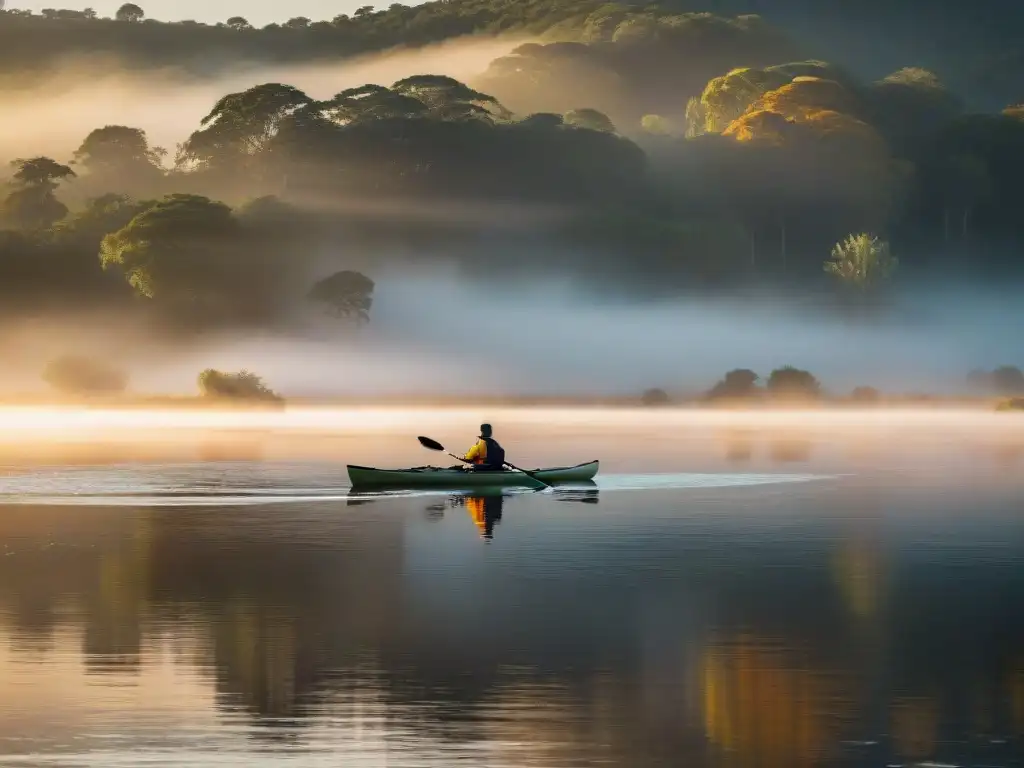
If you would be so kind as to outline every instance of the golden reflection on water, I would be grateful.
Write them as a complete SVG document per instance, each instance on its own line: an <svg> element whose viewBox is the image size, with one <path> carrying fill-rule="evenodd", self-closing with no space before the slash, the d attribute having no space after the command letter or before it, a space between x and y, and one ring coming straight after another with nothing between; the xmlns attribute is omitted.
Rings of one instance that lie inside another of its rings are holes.
<svg viewBox="0 0 1024 768"><path fill-rule="evenodd" d="M921 761L934 755L937 740L940 709L937 701L929 697L902 697L894 700L890 706L891 730L896 754L904 759Z"/></svg>
<svg viewBox="0 0 1024 768"><path fill-rule="evenodd" d="M160 463L314 461L397 467L438 463L439 455L425 452L413 438L426 433L457 452L468 449L482 420L492 422L511 456L519 466L562 466L601 458L603 472L705 472L747 470L791 465L822 472L849 473L887 463L917 471L933 466L934 482L945 480L937 466L957 467L960 462L988 463L996 475L1016 471L1024 461L1024 421L1019 414L953 410L715 411L691 409L499 408L297 407L279 411L247 411L0 407L0 471L49 465L71 466Z"/></svg>
<svg viewBox="0 0 1024 768"><path fill-rule="evenodd" d="M712 743L726 751L733 765L771 765L812 766L834 756L843 732L844 721L852 715L851 699L838 673L817 666L785 641L742 635L727 641L720 641L708 648L703 659L705 732Z"/></svg>
<svg viewBox="0 0 1024 768"><path fill-rule="evenodd" d="M643 529L649 513L664 526L674 501L608 494L597 507L499 499L503 512L487 497L463 499L460 512L424 522L422 549L437 548L432 568L442 573L462 551L448 530L494 537L493 546L476 545L458 579L436 586L409 583L414 519L399 502L251 511L0 507L0 703L0 755L23 749L26 740L41 752L65 749L68 733L108 739L113 730L158 744L161 731L182 727L193 741L224 736L217 744L243 764L251 759L253 728L273 726L300 745L329 744L333 757L407 755L409 765L447 765L455 754L483 765L579 765L600 761L645 768L685 756L689 766L813 766L840 757L845 739L892 737L892 754L908 761L939 757L941 724L958 703L941 678L949 660L926 648L919 653L903 630L908 618L890 610L900 564L884 536L885 493L851 483L840 491L806 490L824 506L802 522L788 552L766 526L748 547L751 560L732 562L744 523L731 523L728 504L716 495L715 515L687 511L686 527ZM669 466L671 461L816 462L843 467L851 455L830 431L832 415L813 415L787 433L776 414L735 417L657 415L618 424L624 438L599 422L540 423L537 413L505 413L514 442L541 435L540 457L604 446L611 465L630 466L632 448L656 445L672 456L642 456L639 465ZM226 460L242 456L351 458L363 449L392 465L417 454L402 447L414 414L407 411L380 427L379 443L363 447L370 412L349 432L341 413L304 429L305 416L252 415L260 425L217 437L177 427L153 438L152 462L170 455ZM1002 664L997 679L978 678L977 728L1009 721L1004 737L1024 737L1024 660ZM139 458L141 438L108 433L106 445L71 440L79 460ZM579 629L543 613L563 578L574 585L573 598L587 605ZM879 693L866 685L900 641L905 663L921 667ZM412 433L469 434L480 414L465 409L453 423L425 410ZM563 547L580 538L585 554L582 566L561 553L538 563L546 541L530 525L555 525ZM429 589L464 622L447 628L415 602L413 588ZM866 462L894 449L883 420L868 423ZM765 526L760 500L778 492L754 492L737 503L737 519ZM636 535L646 554L626 568L614 560ZM523 620L505 637L489 634L490 625L509 611ZM914 445L934 453L953 449L928 434ZM650 630L637 617L647 600L659 622ZM496 577L479 564L498 566L518 553L523 557ZM38 414L20 421L23 436L47 421ZM663 561L646 551L688 545ZM871 706L879 708L884 727L864 723ZM1000 425L992 430L1008 444L1019 438ZM613 590L624 579L634 584L628 597ZM621 609L620 627L600 624ZM835 530L814 527L835 513ZM846 438L866 427L850 422ZM266 427L276 417L289 427ZM795 599L791 589L812 586Z"/></svg>

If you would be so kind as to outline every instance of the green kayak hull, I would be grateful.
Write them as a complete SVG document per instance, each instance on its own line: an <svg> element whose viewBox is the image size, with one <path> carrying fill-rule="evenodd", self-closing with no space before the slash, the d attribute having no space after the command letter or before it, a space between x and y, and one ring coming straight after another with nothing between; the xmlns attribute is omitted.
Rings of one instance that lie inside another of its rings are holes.
<svg viewBox="0 0 1024 768"><path fill-rule="evenodd" d="M353 488L383 487L394 488L427 488L464 489L500 487L540 487L544 486L523 473L515 471L473 471L428 467L393 470L348 465L348 473ZM598 474L599 462L594 461L572 467L529 470L545 483L552 484L591 481Z"/></svg>

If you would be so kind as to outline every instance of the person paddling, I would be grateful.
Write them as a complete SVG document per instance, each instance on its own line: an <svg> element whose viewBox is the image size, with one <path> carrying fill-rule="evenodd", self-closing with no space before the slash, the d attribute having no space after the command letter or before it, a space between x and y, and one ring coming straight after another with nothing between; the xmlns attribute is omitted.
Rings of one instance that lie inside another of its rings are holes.
<svg viewBox="0 0 1024 768"><path fill-rule="evenodd" d="M481 424L480 429L479 441L463 456L465 460L474 464L477 470L502 470L505 463L505 451L497 441L492 438L493 431L490 424Z"/></svg>

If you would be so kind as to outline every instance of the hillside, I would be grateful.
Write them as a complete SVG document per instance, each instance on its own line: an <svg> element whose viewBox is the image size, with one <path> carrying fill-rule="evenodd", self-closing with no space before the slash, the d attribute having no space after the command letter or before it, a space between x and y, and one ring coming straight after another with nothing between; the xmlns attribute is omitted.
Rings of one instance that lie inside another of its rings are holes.
<svg viewBox="0 0 1024 768"><path fill-rule="evenodd" d="M411 7L397 4L376 12L368 6L352 16L342 14L330 20L291 19L256 30L239 16L214 26L190 22L166 23L145 18L133 21L98 18L81 11L53 10L37 16L13 9L0 14L0 65L9 83L27 72L46 70L73 55L112 55L135 67L177 67L197 74L212 73L239 62L293 62L349 56L401 46L417 46L470 34L528 33L552 40L603 42L614 36L618 20L636 11L647 17L707 12L728 16L758 14L808 50L808 57L830 60L871 79L908 64L933 69L956 90L980 106L992 107L1022 100L1020 72L1024 69L1024 56L1016 45L1024 28L1024 9L1013 0L965 0L889 2L882 0L822 3L811 0L663 0L659 3L539 0L441 0Z"/></svg>

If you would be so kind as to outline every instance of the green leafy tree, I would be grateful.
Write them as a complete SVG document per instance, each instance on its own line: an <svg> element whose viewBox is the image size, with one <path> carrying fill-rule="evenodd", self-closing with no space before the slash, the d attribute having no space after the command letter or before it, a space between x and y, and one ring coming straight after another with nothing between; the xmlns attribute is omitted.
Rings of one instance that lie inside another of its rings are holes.
<svg viewBox="0 0 1024 768"><path fill-rule="evenodd" d="M38 157L26 160L16 160L11 165L16 169L10 184L11 191L3 202L2 211L4 218L16 227L30 230L43 229L65 217L68 211L67 207L57 199L55 192L60 181L76 177L71 168L46 157Z"/></svg>
<svg viewBox="0 0 1024 768"><path fill-rule="evenodd" d="M392 85L391 89L398 94L414 98L422 103L433 113L445 119L473 118L492 119L506 119L511 116L507 109L493 96L475 90L453 78L441 75L416 75L399 80Z"/></svg>
<svg viewBox="0 0 1024 768"><path fill-rule="evenodd" d="M658 136L668 136L675 133L675 125L671 120L663 116L656 114L648 114L643 117L641 121L641 126L644 132Z"/></svg>
<svg viewBox="0 0 1024 768"><path fill-rule="evenodd" d="M358 323L366 323L369 319L369 313L372 306L372 296L375 286L372 280L359 272L351 271L341 271L318 281L311 289L308 296L310 300L326 305L330 314L336 317L352 319Z"/></svg>
<svg viewBox="0 0 1024 768"><path fill-rule="evenodd" d="M241 16L232 16L226 22L226 26L237 31L242 31L252 29L252 26L247 19Z"/></svg>
<svg viewBox="0 0 1024 768"><path fill-rule="evenodd" d="M343 90L321 106L330 119L342 125L368 120L414 117L428 112L428 106L415 97L397 92L388 87L370 84Z"/></svg>
<svg viewBox="0 0 1024 768"><path fill-rule="evenodd" d="M310 97L295 87L274 83L268 83L222 97L201 121L202 128L191 135L179 150L178 165L195 165L206 168L228 166L259 154L275 136L283 120L301 108L312 103Z"/></svg>
<svg viewBox="0 0 1024 768"><path fill-rule="evenodd" d="M228 206L197 195L171 195L153 204L134 217L127 226L106 236L100 247L100 261L103 269L120 269L137 294L147 298L165 300L176 304L217 303L239 282L242 267L237 258L237 240L238 226Z"/></svg>
<svg viewBox="0 0 1024 768"><path fill-rule="evenodd" d="M1019 368L1015 366L1001 366L993 371L991 375L991 384L993 388L997 393L1005 395L1019 395L1024 394L1024 372Z"/></svg>
<svg viewBox="0 0 1024 768"><path fill-rule="evenodd" d="M117 10L115 17L117 21L136 23L142 21L145 15L144 11L139 5L132 3L126 3Z"/></svg>
<svg viewBox="0 0 1024 768"><path fill-rule="evenodd" d="M832 257L824 266L826 272L835 276L846 284L865 289L889 278L898 265L898 261L890 254L888 243L866 233L851 235L844 241L834 247Z"/></svg>
<svg viewBox="0 0 1024 768"><path fill-rule="evenodd" d="M615 126L609 117L602 112L594 109L585 108L572 110L564 114L563 119L565 124L571 126L609 133L616 133Z"/></svg>
<svg viewBox="0 0 1024 768"><path fill-rule="evenodd" d="M808 371L789 366L772 371L766 384L766 389L772 397L784 399L818 399L821 395L821 386L817 379Z"/></svg>
<svg viewBox="0 0 1024 768"><path fill-rule="evenodd" d="M161 160L167 153L160 147L150 147L146 134L141 129L112 125L92 131L75 152L73 162L87 172L88 182L103 187L103 192L113 189L132 192L152 190L163 176Z"/></svg>
<svg viewBox="0 0 1024 768"><path fill-rule="evenodd" d="M896 150L913 158L919 154L923 141L932 138L963 111L963 105L960 99L947 89L936 74L928 70L914 67L902 69L871 85L865 92L872 123L879 129Z"/></svg>
<svg viewBox="0 0 1024 768"><path fill-rule="evenodd" d="M649 407L656 407L669 405L672 402L670 396L662 388L653 388L645 391L641 398L642 404Z"/></svg>
<svg viewBox="0 0 1024 768"><path fill-rule="evenodd" d="M264 382L262 378L254 373L244 370L235 373L223 372L213 369L205 369L198 375L198 384L200 392L203 397L214 399L271 401L282 401L281 396L269 388Z"/></svg>
<svg viewBox="0 0 1024 768"><path fill-rule="evenodd" d="M728 372L708 393L709 399L747 399L757 396L759 392L758 385L759 377L757 373L749 369L737 369Z"/></svg>

